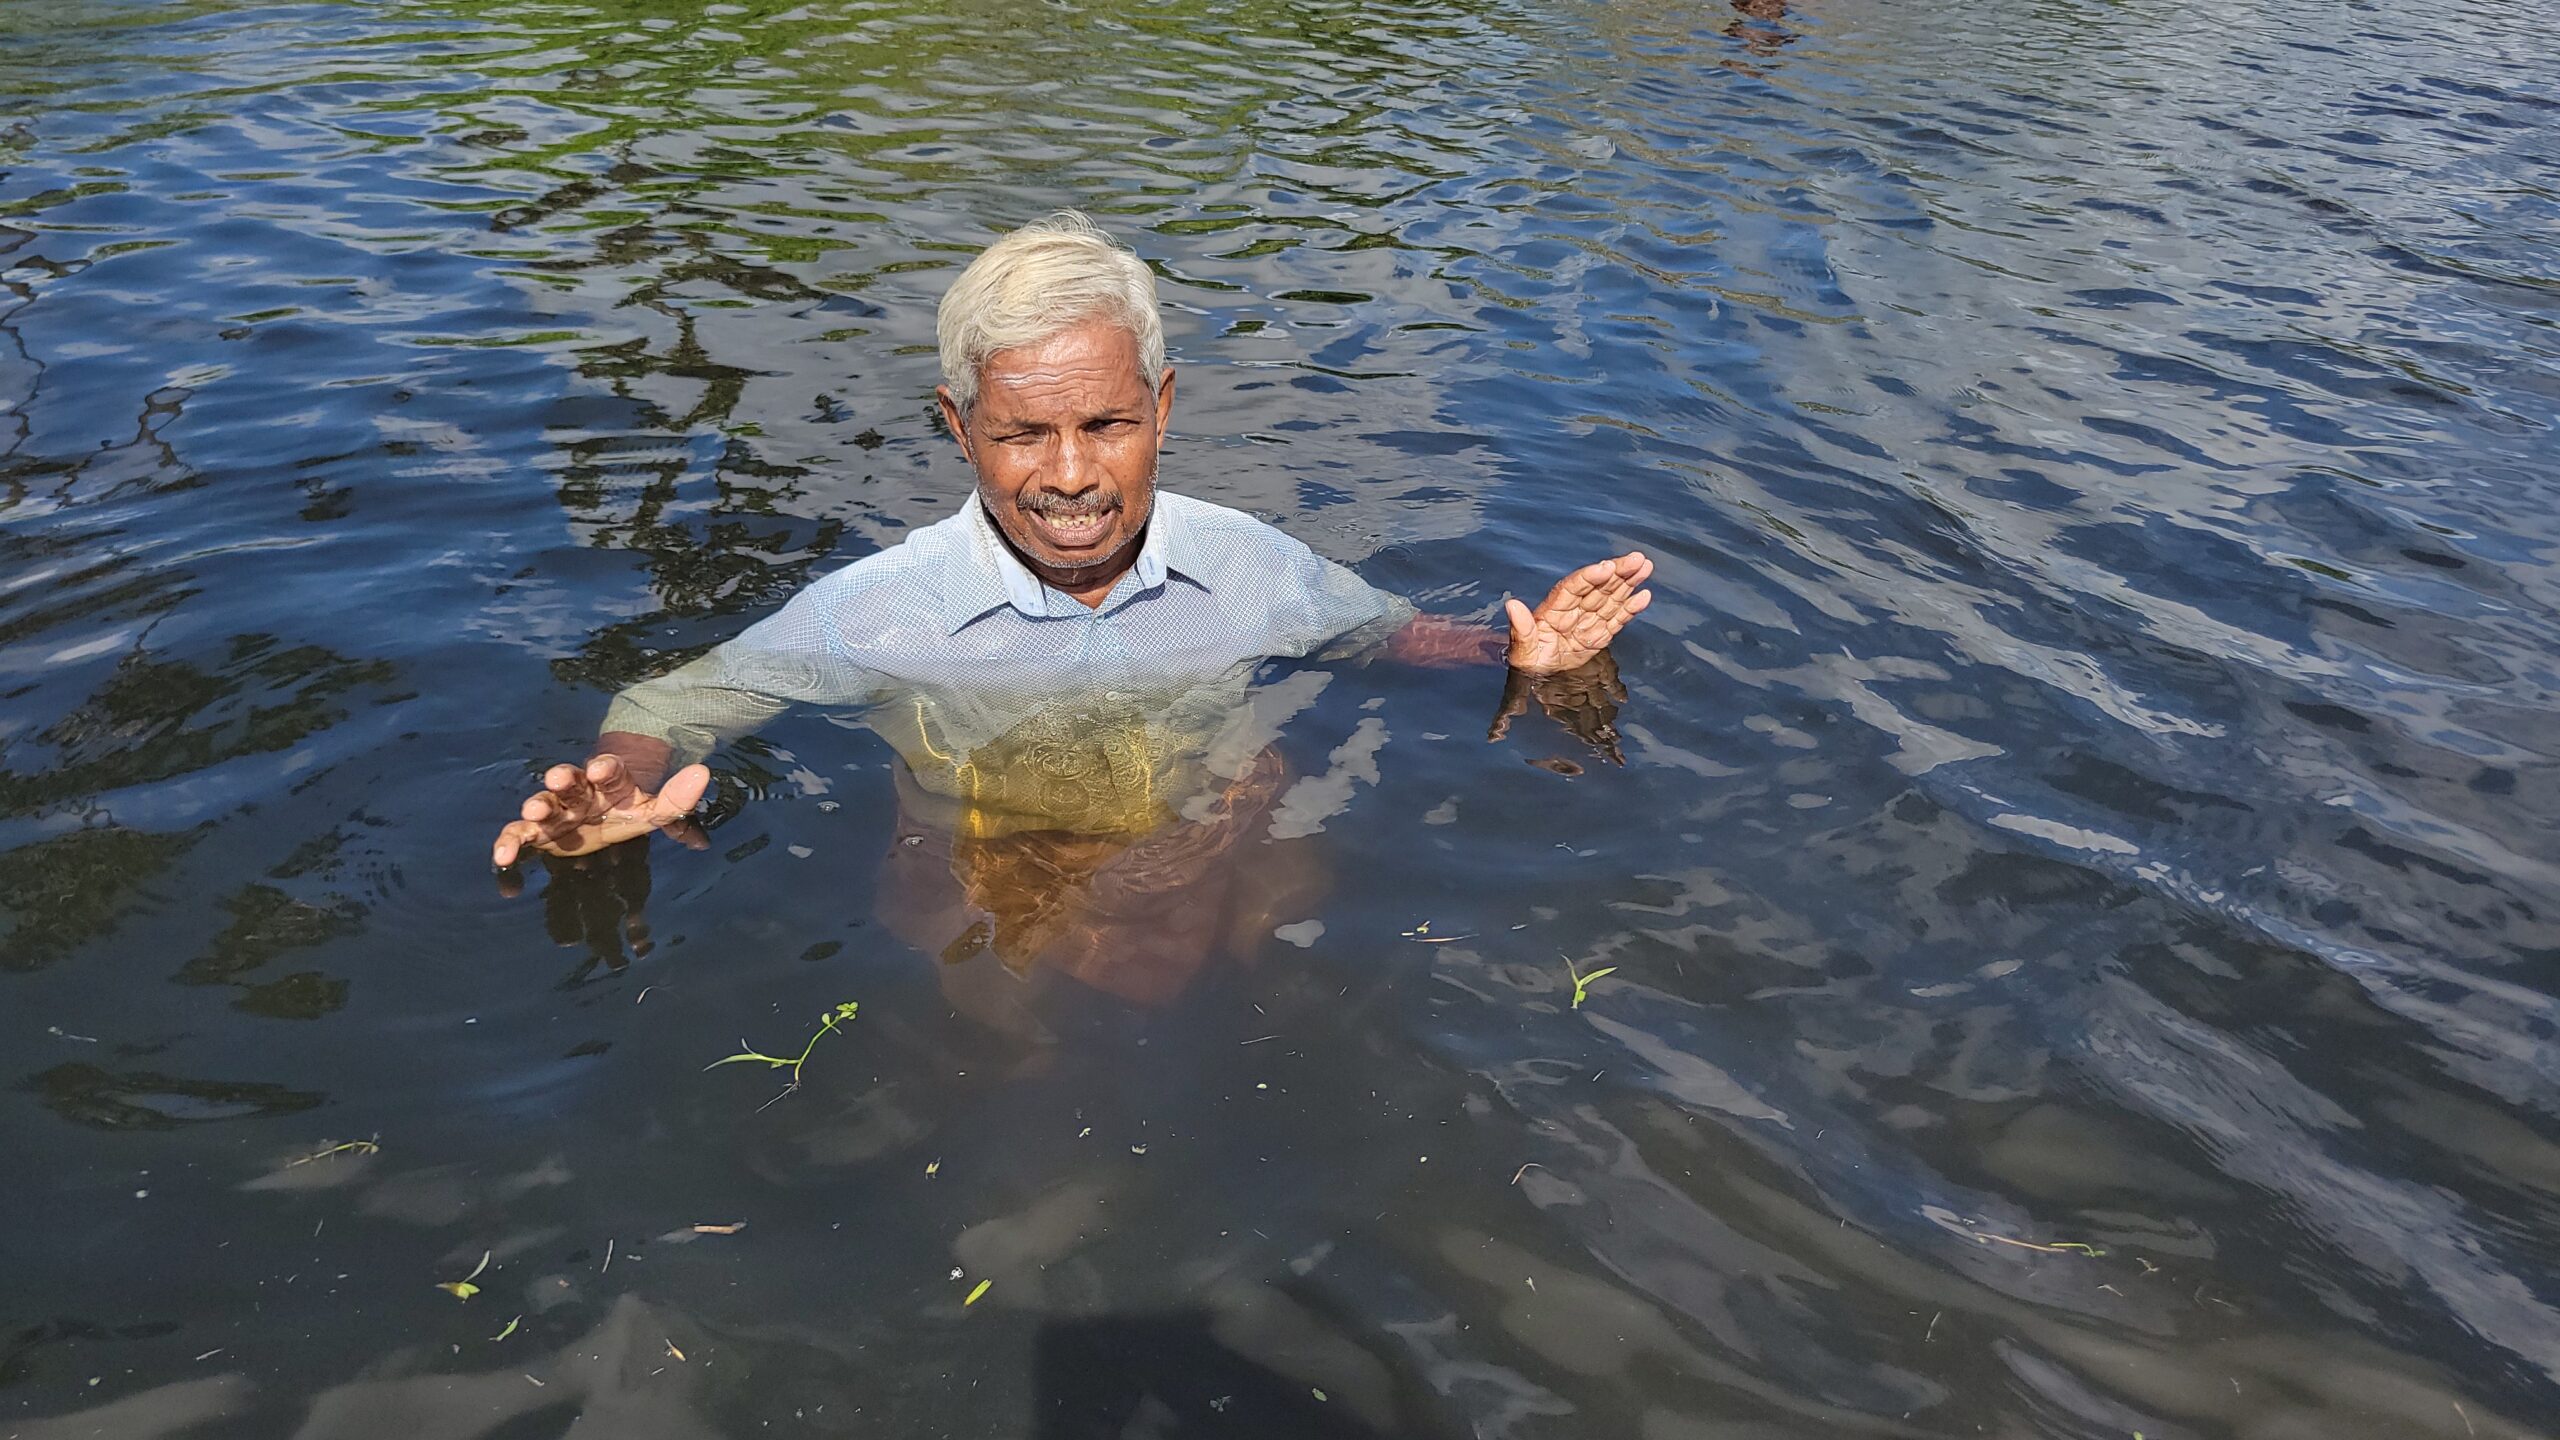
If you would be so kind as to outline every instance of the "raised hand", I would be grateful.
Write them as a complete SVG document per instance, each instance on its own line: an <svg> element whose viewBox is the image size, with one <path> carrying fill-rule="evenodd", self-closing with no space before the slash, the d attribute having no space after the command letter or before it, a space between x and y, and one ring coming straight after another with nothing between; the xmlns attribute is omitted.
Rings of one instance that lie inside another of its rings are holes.
<svg viewBox="0 0 2560 1440"><path fill-rule="evenodd" d="M707 842L689 817L709 785L710 771L699 763L679 771L654 792L641 789L622 756L604 752L590 759L584 767L556 764L545 774L543 791L525 800L519 818L499 831L492 853L493 863L502 869L514 865L525 849L562 857L580 856L662 829L697 849Z"/></svg>
<svg viewBox="0 0 2560 1440"><path fill-rule="evenodd" d="M1505 601L1510 630L1507 660L1513 669L1532 674L1551 674L1576 668L1603 651L1630 620L1649 605L1652 593L1639 588L1653 574L1654 564L1640 552L1633 552L1579 568L1559 581L1534 611L1516 599Z"/></svg>

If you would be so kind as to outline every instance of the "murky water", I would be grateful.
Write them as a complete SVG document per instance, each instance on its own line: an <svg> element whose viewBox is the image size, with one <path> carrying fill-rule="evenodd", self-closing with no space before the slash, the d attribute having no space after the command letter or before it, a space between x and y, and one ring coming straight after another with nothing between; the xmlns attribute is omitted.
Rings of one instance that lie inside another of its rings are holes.
<svg viewBox="0 0 2560 1440"><path fill-rule="evenodd" d="M2560 1416L2560 720L2560 509L2560 19L2547 4L1687 3L232 4L17 0L0 10L0 1182L0 1436L550 1436L2529 1436ZM1623 769L1534 711L1488 745L1499 675L1352 665L1268 675L1299 868L1248 955L1131 989L911 944L891 750L831 716L795 715L731 751L713 836L500 897L484 857L536 764L581 752L606 699L953 506L965 477L930 421L932 301L977 244L1061 202L1099 213L1161 268L1182 388L1167 485L1258 512L1430 610L1479 616L1579 560L1638 545L1660 561L1657 604L1621 644ZM722 1054L796 1048L836 1001L861 1004L791 1095Z"/></svg>

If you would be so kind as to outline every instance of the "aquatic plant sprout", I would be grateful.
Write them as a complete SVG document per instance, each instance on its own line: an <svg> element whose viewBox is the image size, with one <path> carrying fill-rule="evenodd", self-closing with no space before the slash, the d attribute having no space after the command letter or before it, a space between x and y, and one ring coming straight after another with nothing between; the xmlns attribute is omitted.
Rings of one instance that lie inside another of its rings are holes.
<svg viewBox="0 0 2560 1440"><path fill-rule="evenodd" d="M846 1000L821 1015L821 1024L796 1057L779 1057L748 1049L716 1061L705 1067L706 1071L730 1064L753 1062L789 1071L789 1081L783 1094L790 1094L800 1088L802 1069L819 1041L857 1017L858 1003ZM742 1047L748 1043L741 1038Z"/></svg>
<svg viewBox="0 0 2560 1440"><path fill-rule="evenodd" d="M1585 973L1578 971L1570 956L1560 956L1567 964L1568 972L1575 983L1570 1008L1578 1010L1588 997L1588 987L1594 982L1614 973L1618 967L1612 966Z"/></svg>

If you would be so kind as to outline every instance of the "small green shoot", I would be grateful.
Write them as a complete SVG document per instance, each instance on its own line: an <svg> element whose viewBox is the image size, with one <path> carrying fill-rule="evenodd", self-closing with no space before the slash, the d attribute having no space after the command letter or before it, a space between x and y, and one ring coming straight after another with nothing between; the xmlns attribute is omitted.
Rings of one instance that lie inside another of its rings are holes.
<svg viewBox="0 0 2560 1440"><path fill-rule="evenodd" d="M1578 971L1570 957L1561 955L1575 984L1570 1007L1577 1010L1587 1000L1590 984L1615 973L1618 967L1605 967L1586 974Z"/></svg>
<svg viewBox="0 0 2560 1440"><path fill-rule="evenodd" d="M360 1140L334 1144L324 1141L321 1148L311 1153L300 1156L288 1162L286 1168L292 1168L346 1153L369 1155L379 1152L380 1148L377 1137L373 1139Z"/></svg>
<svg viewBox="0 0 2560 1440"><path fill-rule="evenodd" d="M457 1282L441 1282L435 1287L454 1295L457 1299L466 1301L481 1291L474 1281L488 1268L493 1252L485 1251L480 1262L464 1280Z"/></svg>
<svg viewBox="0 0 2560 1440"><path fill-rule="evenodd" d="M991 1287L992 1281L988 1279L982 1279L975 1286L964 1301L964 1307L973 1305L988 1292Z"/></svg>
<svg viewBox="0 0 2560 1440"><path fill-rule="evenodd" d="M2081 1242L2040 1243L2016 1239L1986 1232L1976 1232L1977 1243L1996 1243L2044 1253L2078 1253L2091 1258L2102 1258L2107 1251Z"/></svg>
<svg viewBox="0 0 2560 1440"><path fill-rule="evenodd" d="M847 1001L822 1014L820 1027L796 1057L779 1057L747 1049L712 1063L706 1070L736 1063L760 1063L789 1072L789 1080L783 1094L792 1093L800 1087L802 1069L818 1042L844 1024L856 1019L858 1002Z"/></svg>
<svg viewBox="0 0 2560 1440"><path fill-rule="evenodd" d="M491 1338L493 1343L503 1341L510 1337L519 1328L522 1316L520 1315L509 1321L503 1329Z"/></svg>

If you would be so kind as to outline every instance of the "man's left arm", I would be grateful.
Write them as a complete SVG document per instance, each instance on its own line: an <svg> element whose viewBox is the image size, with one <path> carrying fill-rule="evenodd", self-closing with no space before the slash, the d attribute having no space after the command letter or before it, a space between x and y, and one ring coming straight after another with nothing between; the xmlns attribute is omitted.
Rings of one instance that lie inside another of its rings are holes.
<svg viewBox="0 0 2560 1440"><path fill-rule="evenodd" d="M1488 739L1500 740L1531 699L1611 763L1623 763L1614 724L1617 705L1627 698L1608 647L1620 631L1651 603L1651 592L1643 588L1655 566L1642 552L1631 552L1575 569L1558 582L1535 609L1516 599L1505 600L1506 628L1499 630L1445 616L1415 613L1410 606L1373 590L1343 570L1340 589L1355 585L1387 608L1336 642L1432 669L1507 663L1510 672ZM1396 626L1381 639L1364 641L1391 623Z"/></svg>
<svg viewBox="0 0 2560 1440"><path fill-rule="evenodd" d="M1651 592L1642 588L1653 572L1653 562L1639 551L1580 567L1560 580L1534 610L1516 598L1506 599L1507 634L1441 616L1418 614L1386 640L1385 653L1399 661L1437 667L1505 662L1514 670L1531 676L1561 674L1576 670L1604 652L1624 626L1651 604Z"/></svg>

